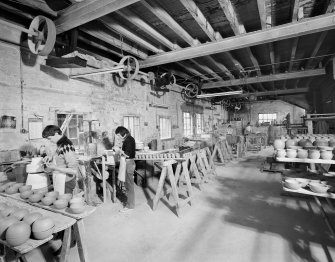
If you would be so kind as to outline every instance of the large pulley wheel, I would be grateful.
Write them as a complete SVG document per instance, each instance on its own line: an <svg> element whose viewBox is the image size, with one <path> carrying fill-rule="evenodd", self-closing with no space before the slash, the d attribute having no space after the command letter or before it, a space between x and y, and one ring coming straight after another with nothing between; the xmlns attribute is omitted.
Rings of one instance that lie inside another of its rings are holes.
<svg viewBox="0 0 335 262"><path fill-rule="evenodd" d="M55 25L53 21L43 16L36 16L32 21L28 30L35 33L34 34L28 33L28 45L31 52L38 55L43 56L47 56L53 49L55 44L56 38L56 29Z"/></svg>
<svg viewBox="0 0 335 262"><path fill-rule="evenodd" d="M186 96L190 98L194 98L198 95L198 91L199 91L198 85L194 84L195 83L191 83L186 86L184 91Z"/></svg>
<svg viewBox="0 0 335 262"><path fill-rule="evenodd" d="M125 56L120 60L119 64L120 66L124 66L124 68L123 70L118 72L121 78L126 80L130 80L134 79L137 75L139 71L139 63L137 59L135 57L131 56Z"/></svg>

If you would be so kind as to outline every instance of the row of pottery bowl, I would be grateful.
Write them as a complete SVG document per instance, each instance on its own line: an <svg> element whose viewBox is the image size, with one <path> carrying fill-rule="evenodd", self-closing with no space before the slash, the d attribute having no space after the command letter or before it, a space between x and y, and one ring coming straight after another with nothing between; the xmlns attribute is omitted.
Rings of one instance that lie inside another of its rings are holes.
<svg viewBox="0 0 335 262"><path fill-rule="evenodd" d="M327 182L319 181L309 181L305 179L292 178L288 178L284 180L284 186L289 189L293 190L297 190L304 187L308 186L311 191L315 193L326 193L329 189L330 187L325 183Z"/></svg>
<svg viewBox="0 0 335 262"><path fill-rule="evenodd" d="M18 246L24 244L28 239L32 238L40 240L50 237L53 233L55 224L53 220L47 217L43 217L39 212L30 212L25 209L12 206L8 206L7 204L1 203L0 206L0 239L5 240L11 246Z"/></svg>
<svg viewBox="0 0 335 262"><path fill-rule="evenodd" d="M5 182L0 184L0 192L5 192L7 194L13 194L18 193L21 188L25 186L24 183L9 182Z"/></svg>
<svg viewBox="0 0 335 262"><path fill-rule="evenodd" d="M59 192L55 191L47 192L45 194L41 193L35 193L31 190L21 192L20 197L24 199L28 199L29 202L41 204L45 206L51 206L56 209L63 209L67 208L70 203L70 209L72 213L78 214L84 212L85 208L85 202L83 198L81 197L71 196L73 195L68 193L66 194L59 195Z"/></svg>
<svg viewBox="0 0 335 262"><path fill-rule="evenodd" d="M300 148L301 149L278 149L276 152L276 157L281 158L287 157L288 158L298 158L303 159L307 158L312 159L317 159L330 160L334 157L332 151L328 150L324 150L310 149L309 150Z"/></svg>
<svg viewBox="0 0 335 262"><path fill-rule="evenodd" d="M282 139L278 139L274 140L274 148L276 149L280 149L289 148L293 146L306 147L313 147L311 146L320 147L330 147L334 148L335 146L335 139L328 140L324 139L318 139L314 140L306 139L299 139L295 138L291 139L291 138L286 140Z"/></svg>

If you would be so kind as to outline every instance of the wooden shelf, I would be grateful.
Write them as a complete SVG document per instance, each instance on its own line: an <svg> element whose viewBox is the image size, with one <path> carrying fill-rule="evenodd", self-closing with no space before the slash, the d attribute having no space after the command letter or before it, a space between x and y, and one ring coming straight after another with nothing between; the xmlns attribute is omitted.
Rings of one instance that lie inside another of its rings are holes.
<svg viewBox="0 0 335 262"><path fill-rule="evenodd" d="M317 164L315 163L324 164L335 164L335 160L331 160L317 159L311 159L305 158L307 159L297 158L280 158L276 157L276 160L280 162L288 162L305 163L312 163Z"/></svg>

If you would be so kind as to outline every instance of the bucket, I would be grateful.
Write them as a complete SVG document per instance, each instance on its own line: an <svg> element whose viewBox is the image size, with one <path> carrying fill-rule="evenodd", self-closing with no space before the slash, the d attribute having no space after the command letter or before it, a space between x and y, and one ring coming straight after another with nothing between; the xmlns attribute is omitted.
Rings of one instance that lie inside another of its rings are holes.
<svg viewBox="0 0 335 262"><path fill-rule="evenodd" d="M15 175L15 179L17 183L25 183L27 179L26 165L29 163L21 163L19 164L15 164L13 167L13 171L11 172Z"/></svg>

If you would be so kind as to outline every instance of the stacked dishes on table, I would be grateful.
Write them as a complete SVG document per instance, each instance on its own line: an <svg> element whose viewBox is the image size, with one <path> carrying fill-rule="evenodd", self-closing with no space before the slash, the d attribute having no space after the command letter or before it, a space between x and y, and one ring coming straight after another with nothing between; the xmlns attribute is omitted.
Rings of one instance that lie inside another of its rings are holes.
<svg viewBox="0 0 335 262"><path fill-rule="evenodd" d="M285 178L283 182L285 188L292 190L298 190L303 188L304 189L309 190L315 193L322 194L327 193L330 188L330 186L324 181L314 180L310 180L302 178Z"/></svg>
<svg viewBox="0 0 335 262"><path fill-rule="evenodd" d="M315 135L296 135L295 137L285 136L280 137L282 138L274 140L274 147L276 151L276 157L281 158L285 157L288 158L297 158L304 159L306 158L313 159L333 160L333 151L335 147L335 135L331 134L321 135L317 134Z"/></svg>

